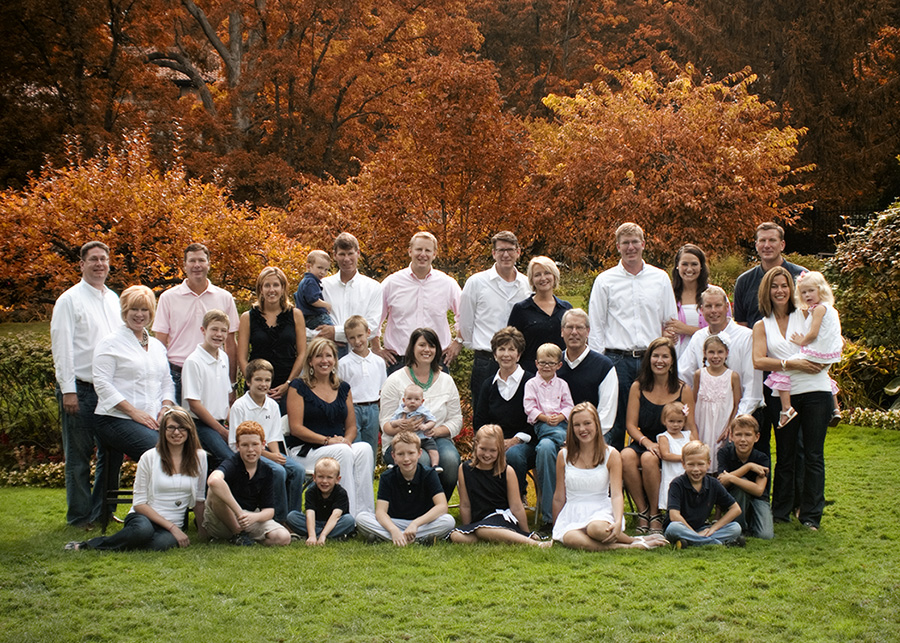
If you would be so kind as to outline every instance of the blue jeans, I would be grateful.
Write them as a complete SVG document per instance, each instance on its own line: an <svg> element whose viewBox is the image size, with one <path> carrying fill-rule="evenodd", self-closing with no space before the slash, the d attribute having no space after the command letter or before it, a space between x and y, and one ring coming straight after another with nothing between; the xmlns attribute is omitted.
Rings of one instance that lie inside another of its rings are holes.
<svg viewBox="0 0 900 643"><path fill-rule="evenodd" d="M373 453L377 454L378 450L377 446L380 432L379 415L379 403L365 404L354 404L357 429L357 435L354 442L366 442L372 447Z"/></svg>
<svg viewBox="0 0 900 643"><path fill-rule="evenodd" d="M305 512L298 511L292 511L287 515L286 524L290 530L304 537L309 537ZM356 523L353 517L347 514L342 514L338 520L334 528L326 538L336 538L350 534L356 529ZM320 535L327 521L316 520L315 525L316 537Z"/></svg>
<svg viewBox="0 0 900 643"><path fill-rule="evenodd" d="M448 499L452 496L458 480L458 470L460 462L460 456L451 438L435 438L440 459L438 464L444 469L443 473L438 473L444 492ZM383 454L383 460L386 465L394 464L391 453L390 445ZM423 451L419 461L424 467L430 467L430 459L427 453Z"/></svg>
<svg viewBox="0 0 900 643"><path fill-rule="evenodd" d="M226 439L221 436L216 430L209 426L194 418L197 432L201 445L208 454L208 469L210 473L216 469L222 462L230 458L234 453L227 444Z"/></svg>
<svg viewBox="0 0 900 643"><path fill-rule="evenodd" d="M97 415L96 433L98 441L106 451L107 457L104 475L102 479L101 493L104 498L108 489L118 488L119 475L123 458L122 453L127 454L133 461L138 462L143 453L157 446L159 433L133 420L104 415Z"/></svg>
<svg viewBox="0 0 900 643"><path fill-rule="evenodd" d="M550 523L552 519L552 503L556 485L556 465L558 453L565 441L567 427L567 423L564 421L555 426L541 422L535 423L535 429L537 441L535 462L536 466L537 480L541 494L541 503L540 510L542 523Z"/></svg>
<svg viewBox="0 0 900 643"><path fill-rule="evenodd" d="M672 522L666 527L665 534L666 539L673 543L677 540L681 540L695 546L712 545L724 545L737 539L741 534L741 526L736 522L730 522L719 529L711 536L701 536L691 528L683 523L679 522Z"/></svg>
<svg viewBox="0 0 900 643"><path fill-rule="evenodd" d="M478 400L483 384L486 380L492 379L497 372L499 367L496 361L491 357L486 356L481 352L476 352L474 358L470 380L471 403L472 409L478 408Z"/></svg>
<svg viewBox="0 0 900 643"><path fill-rule="evenodd" d="M273 472L274 520L283 524L289 512L295 510L300 510L302 502L303 487L305 482L306 474L305 467L287 454L285 464L281 465L271 459L263 457L259 460L269 466Z"/></svg>
<svg viewBox="0 0 900 643"><path fill-rule="evenodd" d="M173 381L175 393L175 398L174 400L175 404L180 406L182 403L182 385L181 381L182 373L182 367L175 365L170 362L169 365L170 374Z"/></svg>
<svg viewBox="0 0 900 643"><path fill-rule="evenodd" d="M607 352L607 356L612 361L615 368L619 386L616 418L612 428L604 436L607 444L621 451L624 447L626 415L629 395L631 386L637 377L640 369L641 359Z"/></svg>
<svg viewBox="0 0 900 643"><path fill-rule="evenodd" d="M326 325L329 326L334 326L334 321L328 312L323 307L322 312L318 312L308 315L304 315L305 324L307 329L314 330L320 326Z"/></svg>
<svg viewBox="0 0 900 643"><path fill-rule="evenodd" d="M142 549L157 551L163 551L177 546L177 541L170 531L154 523L144 515L133 512L125 516L123 528L113 536L92 538L84 543L87 548L97 550L112 551Z"/></svg>
<svg viewBox="0 0 900 643"><path fill-rule="evenodd" d="M728 490L740 507L743 513L735 520L741 527L744 533L748 536L769 540L774 538L773 520L772 511L767 499L753 496L733 484Z"/></svg>
<svg viewBox="0 0 900 643"><path fill-rule="evenodd" d="M102 514L103 496L103 480L107 458L95 435L96 417L94 413L97 403L97 397L92 384L76 380L76 393L80 411L75 415L65 412L62 403L62 393L57 385L56 391L62 427L62 440L65 458L65 479L67 502L67 524L78 526L97 521ZM91 462L96 442L97 448L97 463L94 478L93 490L91 483Z"/></svg>
<svg viewBox="0 0 900 643"><path fill-rule="evenodd" d="M535 450L534 441L527 443L523 443L515 445L506 451L506 460L508 465L512 467L516 474L519 485L520 494L524 494L527 487L527 472L531 469L535 467Z"/></svg>
<svg viewBox="0 0 900 643"><path fill-rule="evenodd" d="M834 410L831 391L818 391L790 396L792 405L797 412L797 417L783 427L775 430L776 444L776 459L772 509L773 516L776 521L789 522L793 508L799 505L799 521L819 527L825 504L824 489L825 477L824 445L829 421ZM802 474L802 492L796 498L795 477ZM802 465L797 464L801 454L803 458Z"/></svg>

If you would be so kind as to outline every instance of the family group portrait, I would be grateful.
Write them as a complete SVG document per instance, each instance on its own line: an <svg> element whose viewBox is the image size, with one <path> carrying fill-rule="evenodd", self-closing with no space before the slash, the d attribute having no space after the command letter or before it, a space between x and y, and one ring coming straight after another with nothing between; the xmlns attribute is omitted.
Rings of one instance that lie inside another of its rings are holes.
<svg viewBox="0 0 900 643"><path fill-rule="evenodd" d="M0 222L5 260L0 276L0 641L272 640L387 641L896 641L900 630L895 572L900 543L889 508L900 452L900 76L898 0L846 5L670 3L388 0L347 3L163 0L13 1L3 8Z"/></svg>

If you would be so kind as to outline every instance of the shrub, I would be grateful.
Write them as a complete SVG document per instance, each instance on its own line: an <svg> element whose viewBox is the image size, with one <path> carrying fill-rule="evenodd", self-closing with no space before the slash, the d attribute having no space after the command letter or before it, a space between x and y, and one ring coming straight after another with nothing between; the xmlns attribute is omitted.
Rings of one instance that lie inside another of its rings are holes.
<svg viewBox="0 0 900 643"><path fill-rule="evenodd" d="M10 464L14 456L12 449L18 446L27 445L35 447L44 458L61 453L61 435L59 427L58 406L54 395L55 378L49 338L35 333L21 333L14 335L0 337L0 388L4 392L0 399L0 463Z"/></svg>
<svg viewBox="0 0 900 643"><path fill-rule="evenodd" d="M7 486L29 486L59 488L65 487L65 467L63 462L48 462L29 465L23 468L15 468L5 471L0 471L0 484ZM120 488L133 488L137 464L133 461L127 459L122 466L120 478ZM92 465L92 476L94 468Z"/></svg>
<svg viewBox="0 0 900 643"><path fill-rule="evenodd" d="M828 271L829 277L837 287L836 294L844 334L870 346L884 345L900 349L900 262L897 258L900 254L900 200L878 214L864 226L845 226ZM896 369L894 375L900 374Z"/></svg>
<svg viewBox="0 0 900 643"><path fill-rule="evenodd" d="M843 415L844 421L852 425L869 427L900 431L900 410L885 411L881 411L870 409L855 409L849 412L844 410Z"/></svg>
<svg viewBox="0 0 900 643"><path fill-rule="evenodd" d="M841 389L840 396L842 406L864 408L883 408L889 405L889 399L883 389L900 373L900 350L882 346L871 347L848 341L844 348L842 361L832 367L830 373Z"/></svg>

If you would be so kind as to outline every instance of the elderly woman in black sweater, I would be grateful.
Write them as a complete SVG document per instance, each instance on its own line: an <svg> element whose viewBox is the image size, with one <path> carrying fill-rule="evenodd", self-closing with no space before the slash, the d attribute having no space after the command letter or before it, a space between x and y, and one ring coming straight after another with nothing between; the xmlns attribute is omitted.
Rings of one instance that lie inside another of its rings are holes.
<svg viewBox="0 0 900 643"><path fill-rule="evenodd" d="M532 372L527 372L518 364L525 346L524 336L518 329L508 326L498 331L491 340L492 353L499 366L498 374L491 380L485 381L474 412L474 427L475 431L487 424L498 424L503 430L507 463L515 470L519 483L519 489L525 491L527 471L535 466L535 436L533 426L528 423L524 407L525 382L535 376Z"/></svg>

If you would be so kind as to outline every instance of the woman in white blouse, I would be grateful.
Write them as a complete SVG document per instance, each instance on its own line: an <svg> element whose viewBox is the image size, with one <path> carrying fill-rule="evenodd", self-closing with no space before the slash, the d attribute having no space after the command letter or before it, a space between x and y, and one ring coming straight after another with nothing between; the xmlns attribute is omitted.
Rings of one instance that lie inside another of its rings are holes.
<svg viewBox="0 0 900 643"><path fill-rule="evenodd" d="M146 451L154 448L158 441L158 432L163 412L173 405L174 387L169 371L166 350L163 344L149 335L148 330L154 318L156 302L153 292L145 286L137 285L125 289L120 298L120 307L124 325L100 341L95 349L92 369L95 388L98 397L96 429L99 441L114 452L124 453L137 462ZM110 462L111 470L117 470L115 463Z"/></svg>
<svg viewBox="0 0 900 643"><path fill-rule="evenodd" d="M84 542L72 541L64 547L68 550L94 549L101 550L149 549L159 551L175 547L186 547L191 543L184 532L187 508L193 508L199 526L203 524L207 470L207 454L201 449L193 420L185 410L178 406L164 412L161 419L161 429L156 447L144 453L139 460L134 485L134 502L121 530L112 536L94 538ZM200 527L199 534L202 540L205 535Z"/></svg>
<svg viewBox="0 0 900 643"><path fill-rule="evenodd" d="M435 427L425 433L435 439L440 458L439 465L443 470L439 475L443 489L449 499L457 483L460 457L453 441L462 428L462 416L459 393L453 378L441 370L442 347L435 331L429 328L418 328L412 332L405 355L405 367L391 374L382 386L379 419L382 429L382 450L385 463L393 464L390 445L394 435L403 430L416 431L422 416L392 422L391 419L399 404L406 388L415 383L424 390L424 402L436 419ZM429 458L424 450L420 462L425 466L429 466Z"/></svg>

